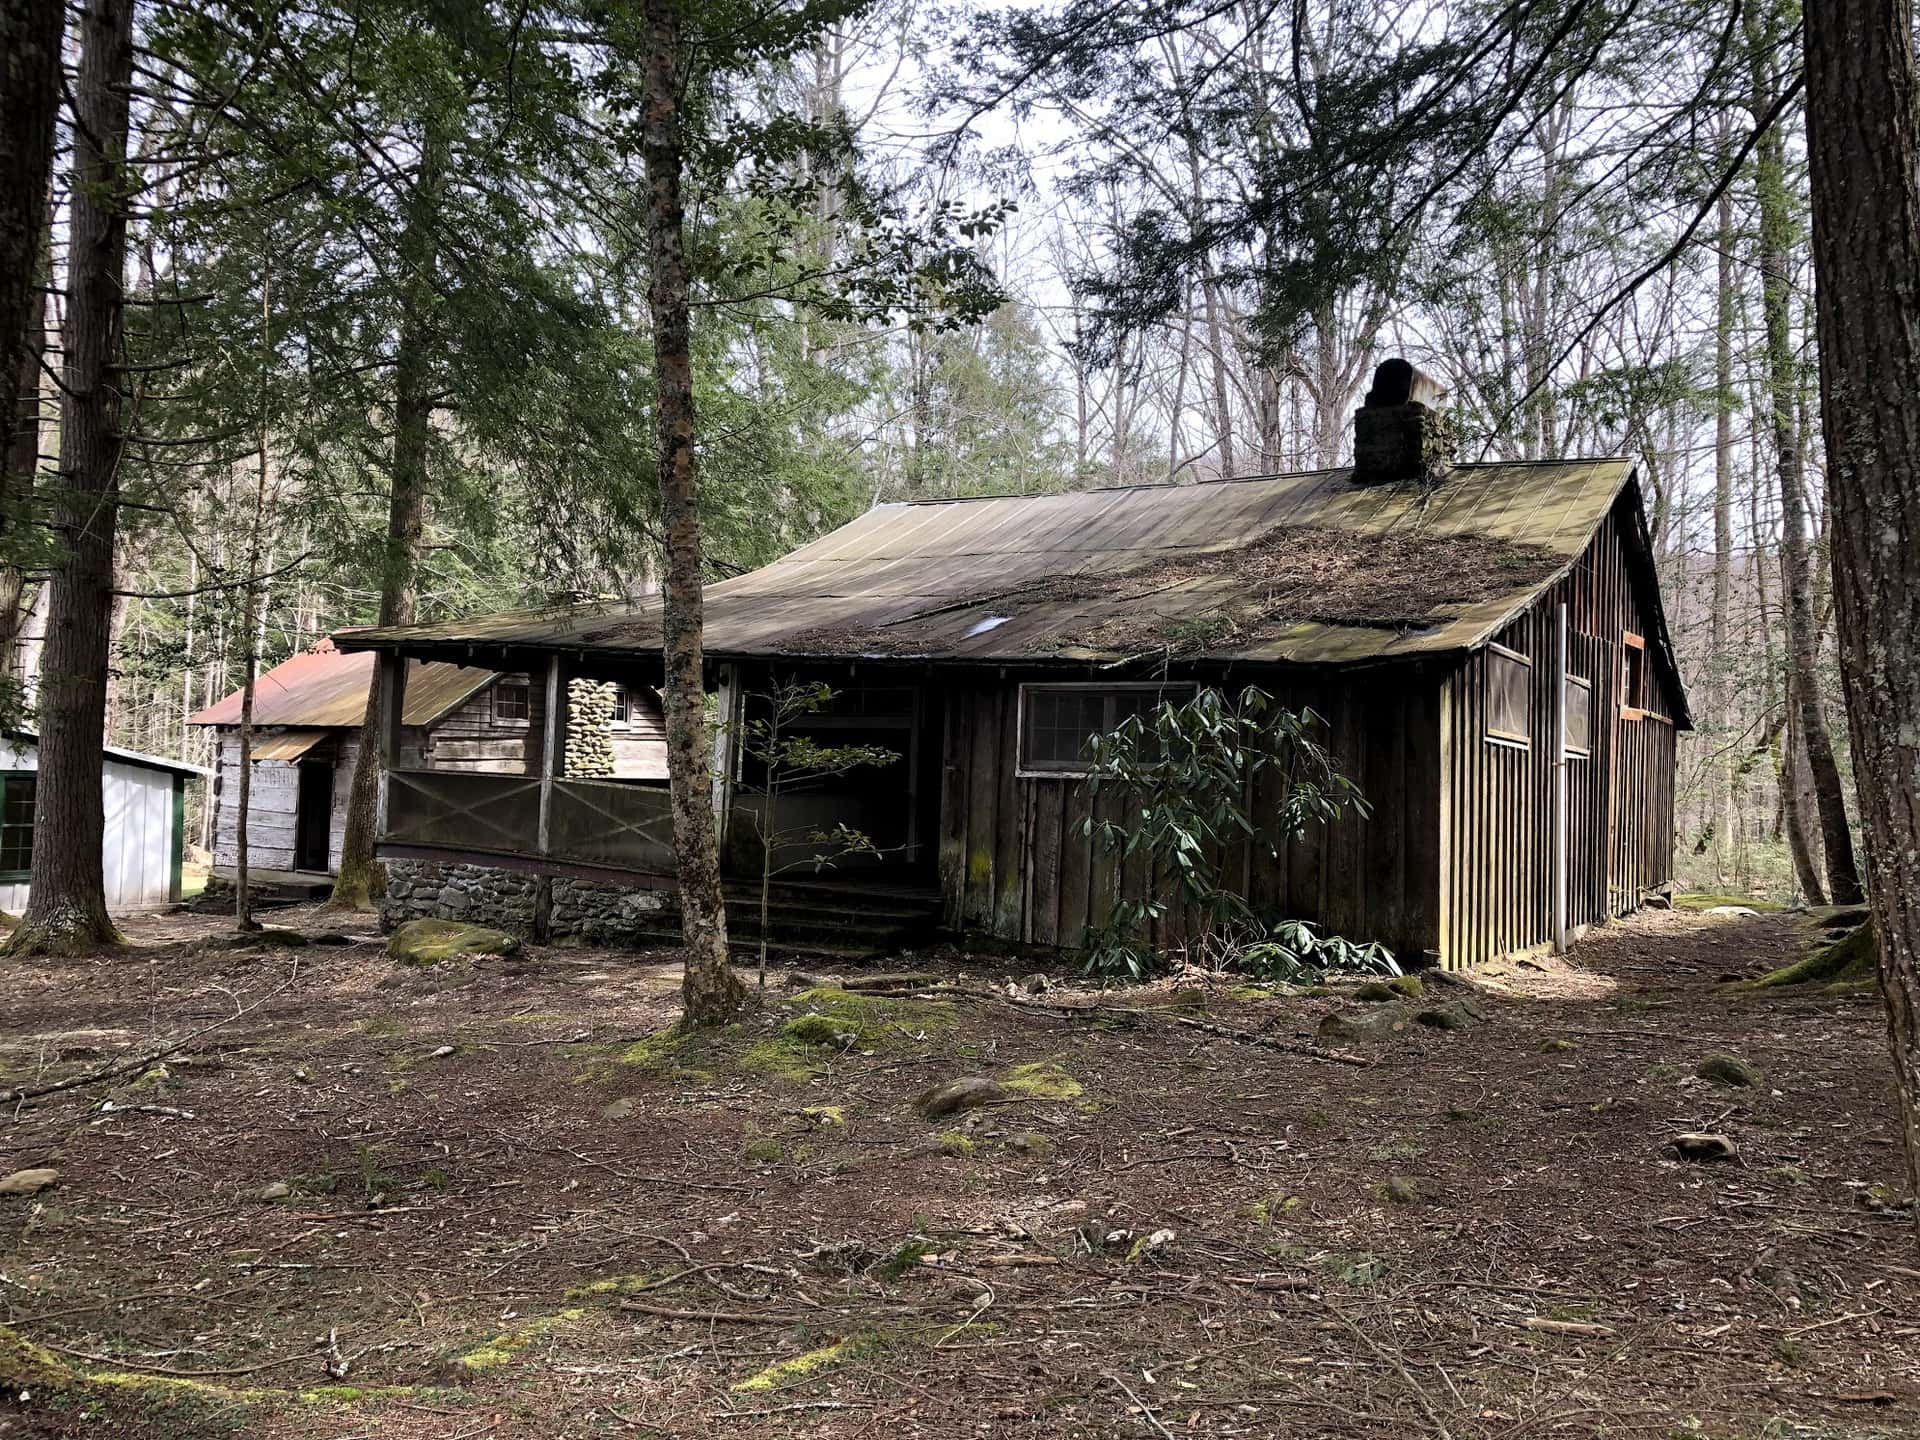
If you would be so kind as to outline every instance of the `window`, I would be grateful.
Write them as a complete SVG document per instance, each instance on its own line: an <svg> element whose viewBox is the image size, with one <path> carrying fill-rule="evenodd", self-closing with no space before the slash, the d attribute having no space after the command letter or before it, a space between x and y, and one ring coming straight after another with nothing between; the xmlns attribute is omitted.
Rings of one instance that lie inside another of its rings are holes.
<svg viewBox="0 0 1920 1440"><path fill-rule="evenodd" d="M612 723L622 725L628 724L630 720L630 706L628 693L624 686L614 685L612 689L612 706L611 715Z"/></svg>
<svg viewBox="0 0 1920 1440"><path fill-rule="evenodd" d="M31 868L37 777L31 773L15 773L4 776L4 791L0 795L0 871L25 875Z"/></svg>
<svg viewBox="0 0 1920 1440"><path fill-rule="evenodd" d="M1568 756L1575 758L1587 758L1591 752L1592 712L1592 682L1584 677L1569 674L1566 678L1566 724L1565 743Z"/></svg>
<svg viewBox="0 0 1920 1440"><path fill-rule="evenodd" d="M530 718L530 686L524 678L506 678L497 683L494 692L493 711L495 720L499 722L527 722Z"/></svg>
<svg viewBox="0 0 1920 1440"><path fill-rule="evenodd" d="M1621 706L1624 718L1639 718L1645 708L1645 656L1643 637L1629 633L1623 636L1623 660Z"/></svg>
<svg viewBox="0 0 1920 1440"><path fill-rule="evenodd" d="M1111 732L1130 716L1147 714L1164 700L1184 701L1194 693L1191 686L1024 685L1020 693L1018 774L1078 776L1087 773L1086 745L1093 735Z"/></svg>
<svg viewBox="0 0 1920 1440"><path fill-rule="evenodd" d="M1530 735L1530 692L1532 668L1527 656L1495 643L1489 647L1487 662L1487 701L1486 724L1487 738L1493 741L1524 746L1528 744Z"/></svg>

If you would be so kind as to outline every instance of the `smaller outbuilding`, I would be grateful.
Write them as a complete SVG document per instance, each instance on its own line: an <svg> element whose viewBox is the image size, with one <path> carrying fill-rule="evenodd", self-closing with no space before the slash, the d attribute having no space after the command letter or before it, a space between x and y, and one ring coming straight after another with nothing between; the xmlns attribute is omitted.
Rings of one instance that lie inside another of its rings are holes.
<svg viewBox="0 0 1920 1440"><path fill-rule="evenodd" d="M344 653L326 638L256 678L248 830L250 870L336 874L374 667L373 655ZM410 664L404 689L401 740L408 768L516 775L538 773L545 713L545 692L525 675L438 661ZM581 682L569 696L569 746L575 773L613 780L661 780L667 775L661 702L652 688ZM242 690L189 717L189 723L214 729L218 753L212 824L214 869L231 873L238 862L238 791Z"/></svg>
<svg viewBox="0 0 1920 1440"><path fill-rule="evenodd" d="M114 913L159 909L180 900L184 851L185 787L191 778L211 778L212 771L186 762L105 746L102 778L104 808L103 875L107 908ZM12 731L0 737L0 910L17 915L25 909L29 895L38 789L38 738L27 731Z"/></svg>

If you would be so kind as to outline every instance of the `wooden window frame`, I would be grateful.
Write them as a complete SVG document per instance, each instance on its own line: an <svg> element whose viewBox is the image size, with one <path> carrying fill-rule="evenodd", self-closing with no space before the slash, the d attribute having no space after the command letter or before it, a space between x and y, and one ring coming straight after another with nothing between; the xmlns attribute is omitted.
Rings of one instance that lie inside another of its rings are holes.
<svg viewBox="0 0 1920 1440"><path fill-rule="evenodd" d="M1648 717L1648 710L1643 706L1628 704L1628 679L1630 672L1629 651L1639 651L1640 698L1644 701L1648 680L1645 637L1631 632L1623 630L1620 666L1620 691L1619 716L1624 721L1639 721Z"/></svg>
<svg viewBox="0 0 1920 1440"><path fill-rule="evenodd" d="M0 816L4 813L5 790L8 784L17 779L28 779L35 783L35 806L37 812L37 770L10 769L0 772ZM32 826L29 821L28 858L28 867L21 869L0 870L0 882L11 883L22 883L30 880L33 843L31 831Z"/></svg>
<svg viewBox="0 0 1920 1440"><path fill-rule="evenodd" d="M1153 692L1190 700L1198 691L1197 682L1021 682L1016 695L1015 772L1017 779L1085 779L1091 772L1085 762L1062 763L1041 768L1030 768L1025 761L1025 738L1027 727L1029 695L1034 692L1096 692L1111 696L1123 693ZM1105 713L1110 717L1112 712L1109 705Z"/></svg>
<svg viewBox="0 0 1920 1440"><path fill-rule="evenodd" d="M609 724L610 728L624 730L631 726L632 697L626 686L616 683L612 686L613 692Z"/></svg>
<svg viewBox="0 0 1920 1440"><path fill-rule="evenodd" d="M1493 722L1493 687L1492 666L1488 665L1485 684L1487 703L1483 726L1483 739L1485 743L1503 748L1531 751L1531 735L1496 729ZM1533 669L1533 659L1518 649L1496 642L1488 642L1488 651L1527 667L1530 675ZM1528 715L1531 720L1532 708L1531 678L1528 687Z"/></svg>
<svg viewBox="0 0 1920 1440"><path fill-rule="evenodd" d="M1571 714L1572 698L1576 691L1584 696L1588 719L1587 746L1577 747L1569 742L1565 744L1565 755L1568 760L1589 761L1593 752L1593 683L1590 678L1567 672L1564 677L1568 698L1567 713Z"/></svg>
<svg viewBox="0 0 1920 1440"><path fill-rule="evenodd" d="M497 725L530 726L532 715L532 701L533 687L530 679L512 680L503 678L495 683L490 702L493 723ZM524 697L524 713L518 716L504 715L500 704L503 692L511 688L520 691Z"/></svg>

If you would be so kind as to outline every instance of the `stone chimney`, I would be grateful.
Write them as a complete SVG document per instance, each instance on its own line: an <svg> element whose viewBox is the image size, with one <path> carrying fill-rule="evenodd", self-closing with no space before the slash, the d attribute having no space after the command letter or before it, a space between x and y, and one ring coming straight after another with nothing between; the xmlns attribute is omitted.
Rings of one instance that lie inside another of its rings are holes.
<svg viewBox="0 0 1920 1440"><path fill-rule="evenodd" d="M1375 370L1372 386L1355 416L1355 457L1352 481L1363 485L1415 480L1425 485L1437 484L1445 477L1454 457L1456 439L1449 417L1441 410L1447 392L1435 381L1398 356L1382 362Z"/></svg>

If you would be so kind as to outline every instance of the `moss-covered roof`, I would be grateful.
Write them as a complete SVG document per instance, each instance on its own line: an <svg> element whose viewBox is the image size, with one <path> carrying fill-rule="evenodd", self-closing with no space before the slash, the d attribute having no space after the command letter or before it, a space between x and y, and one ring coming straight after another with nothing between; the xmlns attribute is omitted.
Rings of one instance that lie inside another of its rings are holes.
<svg viewBox="0 0 1920 1440"><path fill-rule="evenodd" d="M767 567L707 588L705 650L713 657L840 656L1033 664L1110 662L1168 651L1193 659L1343 664L1470 649L1484 642L1576 560L1633 477L1630 461L1598 460L1458 465L1440 485L1356 485L1344 468L1198 484L1130 487L1038 496L885 504ZM635 603L533 610L344 636L341 643L430 653L549 648L584 654L658 650L661 640L659 600L653 596Z"/></svg>

